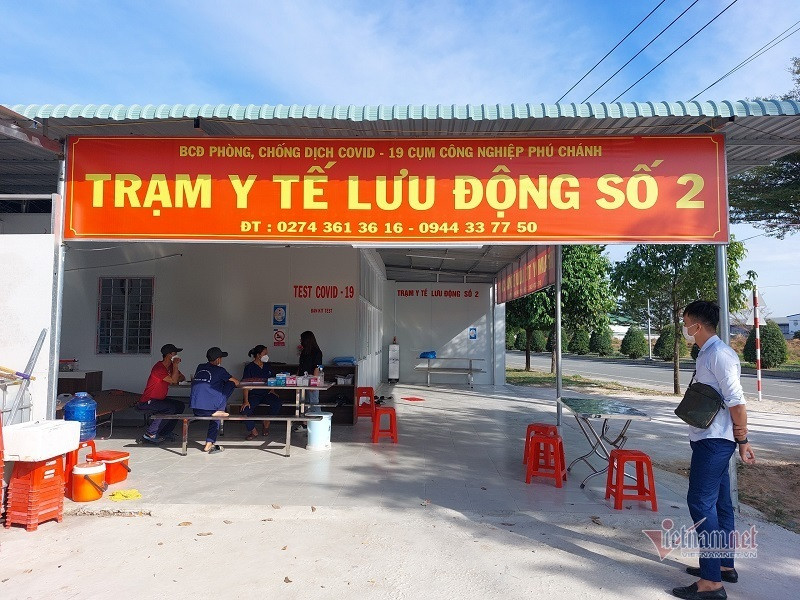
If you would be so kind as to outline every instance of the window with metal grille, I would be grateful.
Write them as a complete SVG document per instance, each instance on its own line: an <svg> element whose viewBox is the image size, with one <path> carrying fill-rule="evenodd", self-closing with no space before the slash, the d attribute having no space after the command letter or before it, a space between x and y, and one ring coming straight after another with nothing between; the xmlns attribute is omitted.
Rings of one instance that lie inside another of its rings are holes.
<svg viewBox="0 0 800 600"><path fill-rule="evenodd" d="M97 335L96 350L98 354L149 354L151 350L154 278L100 278L99 287Z"/></svg>

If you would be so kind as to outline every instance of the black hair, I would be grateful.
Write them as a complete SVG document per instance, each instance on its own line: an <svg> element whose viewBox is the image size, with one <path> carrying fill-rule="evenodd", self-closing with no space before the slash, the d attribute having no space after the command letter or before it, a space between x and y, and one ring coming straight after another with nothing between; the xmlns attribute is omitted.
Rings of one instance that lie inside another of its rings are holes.
<svg viewBox="0 0 800 600"><path fill-rule="evenodd" d="M308 330L301 333L300 339L302 347L303 347L302 352L304 354L308 354L313 352L320 351L319 346L313 333L309 330Z"/></svg>
<svg viewBox="0 0 800 600"><path fill-rule="evenodd" d="M254 358L260 354L266 349L265 345L260 344L258 345L257 345L248 352L248 356L252 357Z"/></svg>
<svg viewBox="0 0 800 600"><path fill-rule="evenodd" d="M720 309L716 303L702 300L698 300L691 303L686 306L683 313L684 316L689 316L703 324L712 328L716 329L719 323Z"/></svg>

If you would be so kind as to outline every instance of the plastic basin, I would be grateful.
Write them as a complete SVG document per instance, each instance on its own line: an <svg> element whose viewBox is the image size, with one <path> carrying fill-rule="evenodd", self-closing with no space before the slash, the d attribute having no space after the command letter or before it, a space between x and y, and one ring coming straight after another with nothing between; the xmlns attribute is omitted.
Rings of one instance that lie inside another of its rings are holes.
<svg viewBox="0 0 800 600"><path fill-rule="evenodd" d="M51 420L22 423L4 426L2 432L4 444L5 460L31 462L41 461L78 449L81 422L75 421Z"/></svg>

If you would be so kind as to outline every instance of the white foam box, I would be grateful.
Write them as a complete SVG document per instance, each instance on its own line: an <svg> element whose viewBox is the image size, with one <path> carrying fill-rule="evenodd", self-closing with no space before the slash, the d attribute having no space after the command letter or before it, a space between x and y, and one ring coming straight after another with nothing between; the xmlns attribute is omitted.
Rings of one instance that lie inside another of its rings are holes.
<svg viewBox="0 0 800 600"><path fill-rule="evenodd" d="M61 455L76 449L79 444L81 422L76 421L54 420L47 420L22 423L4 426L2 431L4 444L5 460L10 461L37 462Z"/></svg>

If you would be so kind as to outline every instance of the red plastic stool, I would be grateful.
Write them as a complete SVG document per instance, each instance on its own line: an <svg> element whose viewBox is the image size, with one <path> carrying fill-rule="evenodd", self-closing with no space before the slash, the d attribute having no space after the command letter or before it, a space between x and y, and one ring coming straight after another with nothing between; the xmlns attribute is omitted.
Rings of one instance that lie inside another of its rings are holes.
<svg viewBox="0 0 800 600"><path fill-rule="evenodd" d="M614 497L614 509L621 511L623 500L651 501L652 510L657 512L657 500L654 481L653 469L650 457L646 453L635 450L613 449L610 455L605 498ZM624 479L625 475L624 468L626 462L634 462L636 469L636 485L624 485ZM644 486L645 466L647 470L648 486ZM625 490L636 490L633 494L626 494Z"/></svg>
<svg viewBox="0 0 800 600"><path fill-rule="evenodd" d="M373 419L376 407L375 400L374 388L370 387L358 387L356 390L357 417L364 417Z"/></svg>
<svg viewBox="0 0 800 600"><path fill-rule="evenodd" d="M534 434L528 438L529 442L526 473L526 483L530 483L532 477L544 477L553 479L557 488L562 488L562 482L567 480L567 473L565 464L562 438L558 435L538 435Z"/></svg>
<svg viewBox="0 0 800 600"><path fill-rule="evenodd" d="M523 456L523 464L527 463L530 442L529 442L531 435L546 435L559 436L558 426L539 423L532 423L527 426ZM562 456L562 461L564 461L564 456Z"/></svg>
<svg viewBox="0 0 800 600"><path fill-rule="evenodd" d="M72 486L71 482L72 478L72 471L76 464L80 463L79 455L80 451L85 448L91 448L90 456L97 453L94 441L90 440L88 441L80 442L78 448L66 454L66 462L64 470L65 486L65 496L71 498L72 492Z"/></svg>
<svg viewBox="0 0 800 600"><path fill-rule="evenodd" d="M381 437L390 437L394 443L398 443L398 438L396 412L394 407L376 407L373 417L372 442L377 443ZM380 428L382 415L388 415L389 419L389 429L384 429Z"/></svg>

